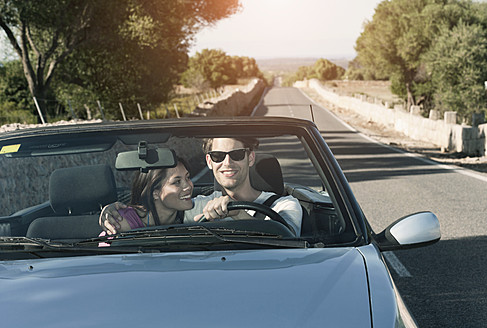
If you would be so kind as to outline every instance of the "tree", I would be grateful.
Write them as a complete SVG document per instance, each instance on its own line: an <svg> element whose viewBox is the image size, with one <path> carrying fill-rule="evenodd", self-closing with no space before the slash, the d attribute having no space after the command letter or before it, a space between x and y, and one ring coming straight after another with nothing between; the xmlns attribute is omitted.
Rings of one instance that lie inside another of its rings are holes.
<svg viewBox="0 0 487 328"><path fill-rule="evenodd" d="M374 79L367 75L362 66L358 61L357 58L353 59L353 60L348 62L348 66L346 71L344 74L346 79L351 80L366 80L366 79L370 80Z"/></svg>
<svg viewBox="0 0 487 328"><path fill-rule="evenodd" d="M313 66L313 70L316 77L317 78L322 81L332 80L339 79L344 75L345 69L337 65L326 59L318 59Z"/></svg>
<svg viewBox="0 0 487 328"><path fill-rule="evenodd" d="M443 28L451 29L462 19L467 22L473 21L474 17L470 1L439 0L393 0L381 2L377 7L372 20L366 23L363 31L356 42L357 60L368 72L372 72L377 79L391 79L392 91L406 98L408 107L419 102L422 95L420 91L426 88L422 85L428 82L428 76L424 75L424 66L421 58L428 50L432 42Z"/></svg>
<svg viewBox="0 0 487 328"><path fill-rule="evenodd" d="M284 77L283 85L290 86L296 81L308 79L318 79L321 81L325 81L337 79L341 79L345 72L344 68L337 65L326 59L321 58L316 61L312 66L300 66L296 72L290 76Z"/></svg>
<svg viewBox="0 0 487 328"><path fill-rule="evenodd" d="M462 23L450 30L445 29L435 42L425 58L426 64L431 75L432 81L435 86L434 100L436 109L443 111L456 111L464 121L469 122L471 118L472 113L485 111L487 98L484 83L487 79L487 31L481 26L476 24L472 25Z"/></svg>
<svg viewBox="0 0 487 328"><path fill-rule="evenodd" d="M146 1L138 0L105 1L87 0L51 0L35 1L13 0L0 0L0 25L22 62L25 75L32 95L43 100L59 68L59 79L68 83L73 83L89 89L99 95L107 95L113 100L117 96L124 96L124 99L145 99L149 102L167 97L178 74L184 70L187 58L187 50L195 33L202 27L213 23L236 12L239 8L238 0L170 0L166 1L150 0ZM149 97L149 91L154 95L163 95L158 97Z"/></svg>
<svg viewBox="0 0 487 328"><path fill-rule="evenodd" d="M248 78L253 77L262 78L263 76L259 69L255 59L247 57L231 56L227 55L224 51L215 49L204 49L200 52L197 52L194 56L189 59L187 70L183 74L181 80L184 85L188 87L195 87L201 89L206 87L210 87L215 89L228 84L236 84L239 78Z"/></svg>
<svg viewBox="0 0 487 328"><path fill-rule="evenodd" d="M231 59L224 51L217 49L204 49L200 52L197 52L194 56L190 58L188 65L189 69L202 75L203 77L208 83L210 87L215 89L226 84L236 84L236 77L232 68Z"/></svg>
<svg viewBox="0 0 487 328"><path fill-rule="evenodd" d="M0 26L4 31L12 47L22 62L23 70L31 95L39 99L41 107L46 108L41 100L45 99L56 68L82 41L84 37L84 32L89 26L93 5L90 1L69 1L47 0L39 1L1 0L0 5Z"/></svg>
<svg viewBox="0 0 487 328"><path fill-rule="evenodd" d="M258 66L255 59L250 57L240 56L232 56L231 58L232 68L237 78L250 78L252 77L263 78L263 75Z"/></svg>
<svg viewBox="0 0 487 328"><path fill-rule="evenodd" d="M153 107L162 102L166 102L170 98L175 84L179 82L181 73L187 68L188 58L187 52L195 33L200 29L234 13L239 7L237 0L158 1L160 0L140 1L131 0L125 11L119 14L124 18L116 21L124 21L119 30L115 27L110 28L105 25L97 26L98 35L110 35L110 37L85 44L79 54L80 60L76 60L85 69L78 69L76 76L86 76L83 81L90 81L89 87L97 94L103 96L107 104L118 111L118 102L132 103L131 108L136 108L135 103ZM105 18L101 17L98 21L103 22ZM113 48L118 49L114 53Z"/></svg>
<svg viewBox="0 0 487 328"><path fill-rule="evenodd" d="M296 81L301 80L310 79L315 77L314 74L312 66L300 66L294 76L293 82Z"/></svg>

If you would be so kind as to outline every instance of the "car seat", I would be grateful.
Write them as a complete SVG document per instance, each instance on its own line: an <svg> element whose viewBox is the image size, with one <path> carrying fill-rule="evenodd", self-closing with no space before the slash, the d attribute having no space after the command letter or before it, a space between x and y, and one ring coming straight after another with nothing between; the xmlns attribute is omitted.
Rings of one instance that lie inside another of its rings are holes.
<svg viewBox="0 0 487 328"><path fill-rule="evenodd" d="M260 191L274 192L276 195L285 196L285 186L282 173L282 170L278 160L274 155L265 153L256 153L256 156L254 165L250 167L249 176L252 187ZM308 234L312 231L312 226L311 219L307 210L302 205L303 214L301 228L301 235ZM224 191L222 187L214 180L215 190Z"/></svg>
<svg viewBox="0 0 487 328"><path fill-rule="evenodd" d="M117 194L114 176L111 168L106 164L55 169L50 176L49 189L49 196L50 204L54 212L54 216L37 218L30 224L26 234L27 237L32 237L52 239L81 239L97 237L101 230L98 221L100 210L106 205L117 201Z"/></svg>

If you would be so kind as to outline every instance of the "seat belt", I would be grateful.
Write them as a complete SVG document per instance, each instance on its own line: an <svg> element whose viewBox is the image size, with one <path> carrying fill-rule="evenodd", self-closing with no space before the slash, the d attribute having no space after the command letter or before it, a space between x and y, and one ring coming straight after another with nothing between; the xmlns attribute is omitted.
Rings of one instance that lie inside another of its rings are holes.
<svg viewBox="0 0 487 328"><path fill-rule="evenodd" d="M273 203L281 197L280 195L275 194L273 195L272 195L268 198L267 198L265 202L262 203L262 205L265 205L269 207L270 208ZM266 215L260 212L255 211L254 215L252 216L254 217L261 220L265 219Z"/></svg>

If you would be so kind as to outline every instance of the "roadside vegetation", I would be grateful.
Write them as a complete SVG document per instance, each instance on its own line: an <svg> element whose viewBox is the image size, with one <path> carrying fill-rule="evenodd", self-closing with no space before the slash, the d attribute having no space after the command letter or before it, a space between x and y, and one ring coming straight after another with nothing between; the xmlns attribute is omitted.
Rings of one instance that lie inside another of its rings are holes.
<svg viewBox="0 0 487 328"><path fill-rule="evenodd" d="M447 111L456 111L460 123L472 123L472 117L475 113L485 120L487 100L486 93L487 69L487 3L464 0L393 0L381 2L377 7L372 20L365 23L363 31L356 41L356 58L348 63L347 71L340 71L325 59L318 60L314 65L300 67L298 72L283 77L285 85L292 85L293 81L316 78L324 82L339 79L345 80L388 81L393 94L402 99L408 109L412 105L420 106L423 115L427 116L430 110L435 109L441 114Z"/></svg>
<svg viewBox="0 0 487 328"><path fill-rule="evenodd" d="M181 80L184 86L196 88L202 90L211 88L216 89L220 88L225 85L233 84L237 84L239 80L255 77L263 79L263 75L260 71L254 58L235 56L229 56L223 50L207 49L202 50L189 59L188 67L182 75Z"/></svg>
<svg viewBox="0 0 487 328"><path fill-rule="evenodd" d="M364 25L364 29L356 43L357 56L350 65L345 75L348 79L387 80L391 81L391 91L405 100L408 108L412 105L420 105L425 115L433 108L441 113L448 111L455 111L461 122L470 123L473 113L482 114L485 118L486 98L485 80L487 82L487 3L458 0L394 0L381 2L377 7L372 20Z"/></svg>
<svg viewBox="0 0 487 328"><path fill-rule="evenodd" d="M320 57L313 65L309 66L300 66L295 73L285 75L282 82L284 86L291 86L294 82L303 80L308 79L317 79L321 81L337 80L342 78L345 72L344 68L333 63L329 60L321 58Z"/></svg>
<svg viewBox="0 0 487 328"><path fill-rule="evenodd" d="M70 108L79 117L86 117L88 112L96 113L100 106L106 118L121 118L120 103L131 108L154 108L168 102L175 97L174 86L180 83L181 74L188 68L188 51L195 34L204 27L236 13L241 8L238 0L147 1L133 0L108 1L46 0L40 1L0 0L0 29L15 57L0 63L0 123L40 118L34 102L34 96L44 116L51 121L70 114Z"/></svg>

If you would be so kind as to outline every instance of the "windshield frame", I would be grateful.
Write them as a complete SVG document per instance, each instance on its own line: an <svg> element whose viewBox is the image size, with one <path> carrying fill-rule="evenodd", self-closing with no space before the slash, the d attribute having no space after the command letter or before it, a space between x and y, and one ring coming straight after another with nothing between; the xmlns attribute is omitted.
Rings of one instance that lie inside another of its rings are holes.
<svg viewBox="0 0 487 328"><path fill-rule="evenodd" d="M79 138L89 141L90 145L87 149L91 151L104 150L104 147L98 147L119 140L124 144L133 145L143 137L149 140L168 140L172 137L179 138L227 137L231 136L254 137L277 137L289 135L295 135L301 143L322 182L324 188L342 216L350 223L357 237L353 245L359 246L367 243L368 237L365 219L339 166L314 123L305 120L282 118L262 118L257 119L241 118L220 118L210 120L192 119L166 120L157 120L132 124L125 122L114 122L64 127L60 129L47 128L39 130L18 131L0 136L0 147L17 143L24 144L33 141L37 144L43 143L50 144L61 137L65 140L79 140ZM12 222L16 217L25 220L30 220L29 216L23 213L29 209L24 209L11 216L0 217L0 224ZM79 150L66 147L63 152L71 154L78 154ZM47 204L39 204L32 208L44 208ZM58 148L51 155L57 155L61 153ZM6 157L17 157L13 154L2 154ZM28 151L17 156L23 156L28 155ZM209 126L211 121L211 130Z"/></svg>

